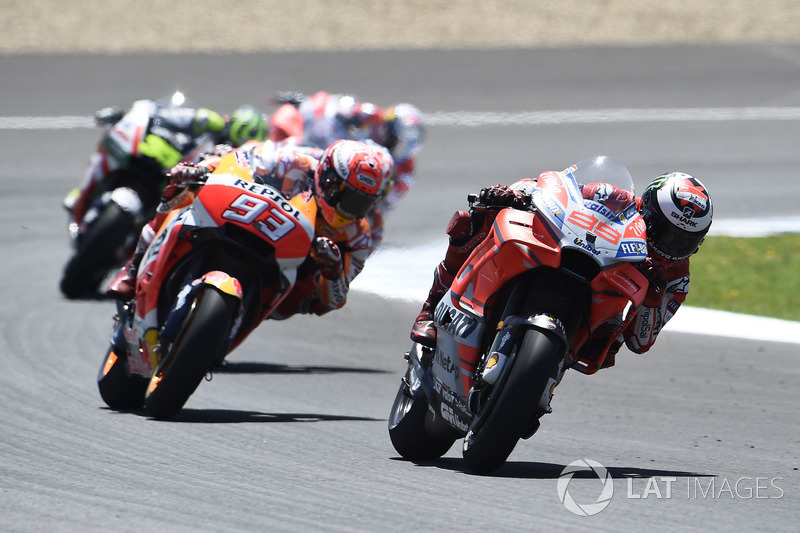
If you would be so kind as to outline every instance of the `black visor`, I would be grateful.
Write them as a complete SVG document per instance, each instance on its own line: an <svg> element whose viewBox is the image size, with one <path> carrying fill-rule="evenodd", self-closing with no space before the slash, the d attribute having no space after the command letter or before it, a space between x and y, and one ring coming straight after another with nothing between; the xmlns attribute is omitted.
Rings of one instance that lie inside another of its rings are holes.
<svg viewBox="0 0 800 533"><path fill-rule="evenodd" d="M691 256L699 247L707 231L691 232L681 229L667 221L663 217L650 215L647 219L647 239L648 245L661 255L672 260L680 260Z"/></svg>
<svg viewBox="0 0 800 533"><path fill-rule="evenodd" d="M346 183L336 172L332 166L323 171L322 180L324 184L322 193L326 202L335 209L344 217L355 219L365 217L374 205L377 197L363 192L353 188Z"/></svg>

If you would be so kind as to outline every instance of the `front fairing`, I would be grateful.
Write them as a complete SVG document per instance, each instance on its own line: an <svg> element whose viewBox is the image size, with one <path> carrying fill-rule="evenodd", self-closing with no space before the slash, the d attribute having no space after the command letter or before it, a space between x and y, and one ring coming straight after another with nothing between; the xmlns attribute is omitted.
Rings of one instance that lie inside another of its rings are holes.
<svg viewBox="0 0 800 533"><path fill-rule="evenodd" d="M292 287L296 279L297 269L308 255L314 234L315 205L313 200L295 199L288 200L272 188L226 174L210 176L190 206L172 212L146 252L141 264L137 281L137 314L143 317L144 329L158 326L158 313L163 285L176 268L187 269L185 257L193 257L194 250L206 250L207 257L218 257L208 264L215 269L225 271L225 264L240 264L244 260L249 264L248 271L261 272L272 292L263 296L262 306L276 306ZM235 276L235 271L227 273Z"/></svg>
<svg viewBox="0 0 800 533"><path fill-rule="evenodd" d="M609 268L620 262L638 262L647 258L647 250L645 224L633 201L627 205L617 207L613 210L592 199L584 199L572 172L568 169L559 173L546 173L539 177L538 186L532 193L532 202L536 209L537 215L545 220L552 229L551 233L562 250L571 249L578 249L592 256L602 269Z"/></svg>

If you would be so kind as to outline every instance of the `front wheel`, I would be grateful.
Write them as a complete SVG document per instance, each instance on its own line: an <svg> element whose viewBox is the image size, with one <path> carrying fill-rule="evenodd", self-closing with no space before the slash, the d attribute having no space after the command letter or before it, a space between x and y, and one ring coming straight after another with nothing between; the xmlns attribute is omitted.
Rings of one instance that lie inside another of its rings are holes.
<svg viewBox="0 0 800 533"><path fill-rule="evenodd" d="M400 386L393 404L388 421L390 438L395 449L404 459L422 461L438 459L450 449L456 439L432 435L426 428L426 419L428 411L428 403L424 397L418 398L413 398L408 391L410 380L415 378L413 374L413 369L409 367L407 374Z"/></svg>
<svg viewBox="0 0 800 533"><path fill-rule="evenodd" d="M487 474L501 466L511 453L519 440L539 415L536 411L538 403L563 351L563 343L554 335L535 329L529 329L525 333L517 354L504 371L506 375L501 377L485 403L484 409L474 417L469 431L464 440L462 453L467 466L477 474Z"/></svg>
<svg viewBox="0 0 800 533"><path fill-rule="evenodd" d="M73 299L96 290L109 271L120 264L119 250L138 230L134 217L114 202L109 202L83 235L74 254L65 267L60 283L60 289L67 298Z"/></svg>
<svg viewBox="0 0 800 533"><path fill-rule="evenodd" d="M229 344L227 338L238 303L238 299L220 292L209 285L198 292L174 342L167 353L162 354L163 359L150 381L145 400L145 408L150 415L158 419L167 419L177 414L201 382L214 363L222 357Z"/></svg>

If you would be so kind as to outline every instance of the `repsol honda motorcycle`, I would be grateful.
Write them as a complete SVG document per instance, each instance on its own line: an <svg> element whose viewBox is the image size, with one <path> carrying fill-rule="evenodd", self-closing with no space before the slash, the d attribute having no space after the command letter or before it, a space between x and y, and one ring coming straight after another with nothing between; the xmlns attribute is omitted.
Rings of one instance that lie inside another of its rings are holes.
<svg viewBox="0 0 800 533"><path fill-rule="evenodd" d="M177 133L180 142L170 143L165 137L166 130L157 126L155 118L160 110L169 107L180 107L183 102L181 93L177 93L170 99L136 101L127 114L115 109L109 109L106 117L97 117L98 123L111 123L106 129L92 157L83 184L64 199L69 215L68 231L74 252L65 266L59 287L66 297L73 298L95 291L110 271L119 268L132 253L142 227L153 215L166 179L165 172L181 161L196 161L201 154L213 151L214 139L209 133L194 137Z"/></svg>
<svg viewBox="0 0 800 533"><path fill-rule="evenodd" d="M178 413L209 371L237 346L284 300L296 281L297 269L309 253L314 236L317 205L312 194L306 192L287 200L276 188L253 182L249 161L231 152L223 157L217 169L208 176L191 204L171 212L145 253L139 267L134 298L127 302L118 302L111 340L97 377L101 397L111 409L128 410L144 407L154 418L167 419Z"/></svg>
<svg viewBox="0 0 800 533"><path fill-rule="evenodd" d="M488 236L470 255L434 312L437 340L435 351L415 343L406 355L408 364L389 416L389 434L397 453L410 460L432 460L446 453L456 439L464 438L462 454L468 469L483 474L491 472L504 463L520 439L530 438L539 428L540 417L551 411L550 402L555 388L569 367L589 375L612 362L606 359L610 345L634 317L626 311L643 301L649 282L633 264L646 259L645 223L636 208L631 177L623 165L608 157L586 160L561 172L544 172L531 190L531 206L525 210L506 208L499 211ZM623 189L623 204L610 209L602 196L584 200L578 183L606 183L599 190ZM612 331L599 335L610 324L616 324Z"/></svg>

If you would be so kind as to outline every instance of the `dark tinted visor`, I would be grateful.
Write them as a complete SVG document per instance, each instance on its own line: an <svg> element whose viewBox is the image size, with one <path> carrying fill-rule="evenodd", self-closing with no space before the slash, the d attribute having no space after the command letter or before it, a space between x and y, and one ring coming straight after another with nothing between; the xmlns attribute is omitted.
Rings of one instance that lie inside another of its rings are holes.
<svg viewBox="0 0 800 533"><path fill-rule="evenodd" d="M655 249L655 251L668 258L674 260L685 259L694 253L701 243L706 233L705 231L699 232L691 232L681 229L666 221L658 220L662 217L653 216L648 222L647 227L647 237L648 245Z"/></svg>
<svg viewBox="0 0 800 533"><path fill-rule="evenodd" d="M343 189L334 194L334 198L331 203L337 210L342 215L349 218L361 218L367 215L367 214L374 204L375 197L364 193L348 186L344 184Z"/></svg>
<svg viewBox="0 0 800 533"><path fill-rule="evenodd" d="M331 166L327 170L323 170L323 193L325 201L342 215L347 218L355 219L364 217L370 210L373 206L377 198L355 189L346 184Z"/></svg>

